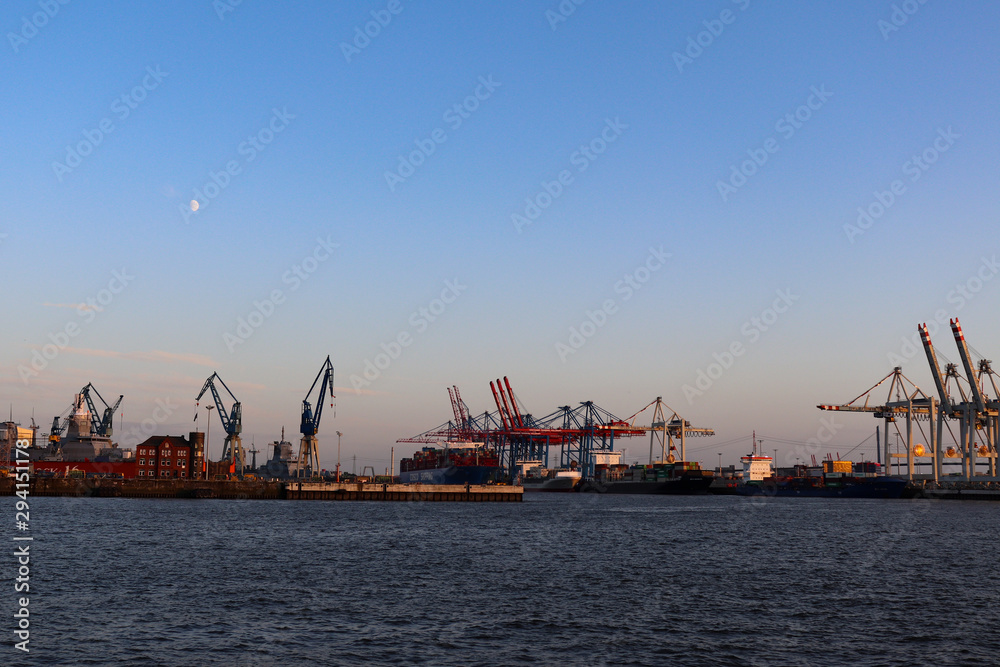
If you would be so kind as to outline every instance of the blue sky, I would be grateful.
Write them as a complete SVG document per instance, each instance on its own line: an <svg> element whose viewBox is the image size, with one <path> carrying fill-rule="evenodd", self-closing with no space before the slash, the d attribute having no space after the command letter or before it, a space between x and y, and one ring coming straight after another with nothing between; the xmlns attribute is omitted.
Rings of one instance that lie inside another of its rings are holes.
<svg viewBox="0 0 1000 667"><path fill-rule="evenodd" d="M753 428L787 451L824 427L815 404L849 401L892 369L891 354L902 355L904 372L927 390L933 386L921 354L908 356L902 340L939 312L961 318L971 344L988 357L998 353L996 234L1000 136L997 80L999 8L991 3L610 2L558 3L299 3L293 8L246 1L225 11L222 2L42 4L17 0L2 9L0 225L6 344L0 352L0 385L18 420L48 424L90 380L106 397L124 394L124 433L153 416L158 400L172 407L156 432L187 431L202 382L216 369L243 402L246 440L271 441L284 425L296 441L300 402L327 353L336 366L337 410L324 415L320 454L325 467L336 454L334 430L344 431L344 454L385 468L393 442L450 418L446 386L458 385L474 413L492 408L488 381L507 374L528 411L539 415L589 399L624 418L659 396L694 424L716 428L718 437L697 443L706 464L743 454ZM845 452L873 432L874 419L847 415L824 450ZM735 343L744 351L699 395L686 389ZM946 326L934 337L938 350L958 361ZM392 360L376 357L401 336L410 343ZM386 367L366 381L366 362ZM752 321L776 315L765 331Z"/></svg>

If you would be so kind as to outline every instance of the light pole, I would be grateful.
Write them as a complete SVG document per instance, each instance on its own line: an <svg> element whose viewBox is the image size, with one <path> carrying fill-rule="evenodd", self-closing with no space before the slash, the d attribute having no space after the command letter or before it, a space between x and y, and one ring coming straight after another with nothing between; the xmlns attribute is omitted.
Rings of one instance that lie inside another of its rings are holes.
<svg viewBox="0 0 1000 667"><path fill-rule="evenodd" d="M721 476L722 472L722 464L721 460L722 454L721 452L718 453L719 459L719 473Z"/></svg>
<svg viewBox="0 0 1000 667"><path fill-rule="evenodd" d="M210 427L211 423L211 410L213 410L215 406L209 405L205 407L208 412L207 425L205 449L204 454L205 480L208 481L209 477L209 472L208 468L209 458L208 452L209 452Z"/></svg>
<svg viewBox="0 0 1000 667"><path fill-rule="evenodd" d="M338 431L336 433L338 437L338 454L337 459L336 480L339 484L340 481L340 462L341 446L341 442L342 432Z"/></svg>

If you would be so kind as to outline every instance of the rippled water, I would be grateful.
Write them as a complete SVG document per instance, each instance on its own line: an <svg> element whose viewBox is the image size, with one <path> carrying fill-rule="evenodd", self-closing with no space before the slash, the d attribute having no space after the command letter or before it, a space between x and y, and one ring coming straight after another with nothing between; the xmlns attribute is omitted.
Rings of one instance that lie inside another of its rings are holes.
<svg viewBox="0 0 1000 667"><path fill-rule="evenodd" d="M721 665L814 664L997 664L1000 660L1000 577L997 572L1000 505L956 502L529 494L523 504L314 502L33 498L32 652L26 661L11 645L6 621L0 664L291 665L427 664L432 665L561 664ZM8 580L1 604L12 610L14 597Z"/></svg>

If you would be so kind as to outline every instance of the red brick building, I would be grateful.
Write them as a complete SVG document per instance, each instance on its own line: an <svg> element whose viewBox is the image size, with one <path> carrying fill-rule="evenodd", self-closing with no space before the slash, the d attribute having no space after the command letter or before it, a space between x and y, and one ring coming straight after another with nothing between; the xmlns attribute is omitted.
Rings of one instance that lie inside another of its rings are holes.
<svg viewBox="0 0 1000 667"><path fill-rule="evenodd" d="M177 436L153 436L137 445L135 457L136 463L136 475L138 479L194 479L204 478L204 433L190 432L188 438Z"/></svg>

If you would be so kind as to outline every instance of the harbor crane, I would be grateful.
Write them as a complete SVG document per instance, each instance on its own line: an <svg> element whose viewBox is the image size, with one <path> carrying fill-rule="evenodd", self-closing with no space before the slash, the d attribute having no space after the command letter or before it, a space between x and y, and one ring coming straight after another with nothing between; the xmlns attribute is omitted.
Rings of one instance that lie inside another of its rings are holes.
<svg viewBox="0 0 1000 667"><path fill-rule="evenodd" d="M887 472L893 459L906 458L909 479L914 479L916 459L930 459L933 466L933 480L942 478L945 459L961 459L962 477L971 482L976 475L977 458L985 458L989 466L989 476L995 479L997 474L997 447L1000 431L1000 392L989 360L981 359L976 373L960 323L956 317L950 324L960 356L962 369L949 362L942 371L926 323L917 326L938 395L928 396L906 377L898 366L868 391L846 404L816 406L822 410L868 412L885 420L886 435L884 449ZM884 402L873 406L869 403L872 391L891 378L888 395ZM905 453L892 453L889 446L890 427L905 441ZM912 442L917 431L928 445ZM905 435L900 432L897 419L905 419ZM944 446L946 430L955 446ZM988 379L995 398L985 395ZM958 437L953 431L951 423L957 421L959 425ZM923 425L924 421L931 422L925 434ZM865 403L857 404L863 397Z"/></svg>
<svg viewBox="0 0 1000 667"><path fill-rule="evenodd" d="M658 444L661 451L661 456L657 463L675 463L678 453L681 461L686 461L686 437L701 437L714 436L716 432L712 428L693 427L674 410L665 404L660 396L624 421L629 423L631 429L650 431L650 449L649 460L650 464L654 463L654 445ZM646 410L655 406L650 427L634 427L634 419ZM672 413L668 420L665 416L665 408Z"/></svg>
<svg viewBox="0 0 1000 667"><path fill-rule="evenodd" d="M242 430L242 406L218 374L214 372L207 380L196 398L196 405L198 405L204 393L210 389L226 435L222 460L228 460L238 474L242 476L245 465L245 452L241 442L240 434ZM233 401L232 409L227 412L215 384L216 380L222 385Z"/></svg>
<svg viewBox="0 0 1000 667"><path fill-rule="evenodd" d="M319 429L327 387L329 390L331 399L334 398L334 368L328 355L302 403L301 422L300 430L302 437L300 444L298 470L296 475L302 477L307 466L309 468L312 475L319 474L320 466L318 451L318 441L316 435ZM320 386L315 414L309 399L318 382Z"/></svg>
<svg viewBox="0 0 1000 667"><path fill-rule="evenodd" d="M79 393L84 397L91 415L91 430L93 434L101 436L111 436L113 431L113 420L115 412L123 400L123 395L120 395L114 405L110 406L99 393L92 383L88 383ZM92 391L104 405L104 411L100 414L91 396Z"/></svg>
<svg viewBox="0 0 1000 667"><path fill-rule="evenodd" d="M468 409L463 400L457 386L453 385L452 387L447 389L452 406L456 428L463 433L470 431L470 418Z"/></svg>
<svg viewBox="0 0 1000 667"><path fill-rule="evenodd" d="M906 458L908 473L911 479L914 473L914 459L925 455L927 451L922 445L913 445L914 426L934 450L934 428L929 429L929 434L924 433L921 421L934 421L940 411L937 400L933 396L928 396L914 383L902 373L901 367L897 366L868 390L847 403L838 405L817 405L818 409L826 411L865 412L873 414L875 418L884 419L885 425L885 435L884 448L886 472L890 469L892 458ZM890 429L894 428L900 436L897 419L905 419L905 432L906 454L891 453L889 442ZM886 399L877 405L871 405L872 392L888 380L889 384ZM880 464L882 451L878 450ZM857 404L863 398L863 404Z"/></svg>
<svg viewBox="0 0 1000 667"><path fill-rule="evenodd" d="M988 376L996 392L996 386L990 360L981 359L978 376L973 368L968 345L958 318L954 318L950 323L970 388L970 400L962 403L960 428L961 440L960 452L963 460L963 473L970 482L975 474L977 456L987 459L991 477L995 478L997 474L997 442L1000 423L1000 398L988 399L980 385ZM985 430L985 444L977 446L977 433Z"/></svg>

